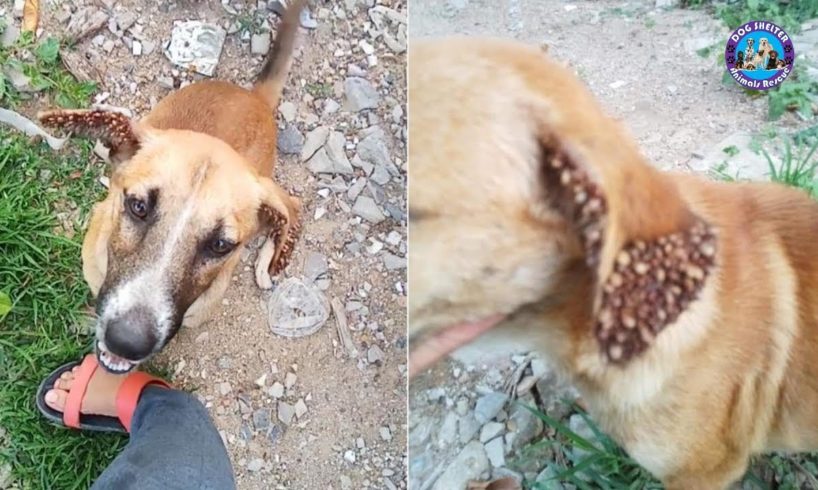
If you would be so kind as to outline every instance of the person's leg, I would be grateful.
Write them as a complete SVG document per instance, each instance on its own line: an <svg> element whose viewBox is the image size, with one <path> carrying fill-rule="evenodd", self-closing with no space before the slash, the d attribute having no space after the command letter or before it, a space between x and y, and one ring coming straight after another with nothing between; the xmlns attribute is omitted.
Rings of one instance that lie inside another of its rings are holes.
<svg viewBox="0 0 818 490"><path fill-rule="evenodd" d="M143 392L133 418L130 441L126 447L93 485L91 490L116 489L220 490L234 489L235 485L230 461L222 441L205 408L195 397L185 392L157 387L148 386Z"/></svg>
<svg viewBox="0 0 818 490"><path fill-rule="evenodd" d="M206 410L196 398L185 392L149 385L143 390L132 419L129 444L91 487L96 490L127 490L131 489L148 490L219 490L236 488L229 459L222 441ZM90 379L80 409L80 413L116 416L116 394L126 376L111 374L99 368ZM78 368L63 374L45 396L45 402L54 410L63 411Z"/></svg>

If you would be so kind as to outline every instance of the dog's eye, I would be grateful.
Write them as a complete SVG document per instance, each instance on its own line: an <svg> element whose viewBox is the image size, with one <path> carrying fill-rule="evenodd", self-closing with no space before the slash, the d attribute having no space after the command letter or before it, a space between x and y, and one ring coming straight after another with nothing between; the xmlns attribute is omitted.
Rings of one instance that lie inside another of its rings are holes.
<svg viewBox="0 0 818 490"><path fill-rule="evenodd" d="M148 204L143 200L138 198L132 197L128 197L126 200L126 206L131 215L138 219L142 220L146 218L148 213Z"/></svg>
<svg viewBox="0 0 818 490"><path fill-rule="evenodd" d="M221 238L216 238L211 241L210 245L210 249L215 255L220 256L225 255L231 251L235 248L235 244L231 242Z"/></svg>

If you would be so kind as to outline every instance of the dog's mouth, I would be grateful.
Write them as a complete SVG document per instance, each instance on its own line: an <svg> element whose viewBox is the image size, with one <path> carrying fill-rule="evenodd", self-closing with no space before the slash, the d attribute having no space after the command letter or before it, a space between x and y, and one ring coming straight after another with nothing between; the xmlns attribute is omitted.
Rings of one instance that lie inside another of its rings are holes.
<svg viewBox="0 0 818 490"><path fill-rule="evenodd" d="M139 365L141 361L132 361L116 355L107 350L101 342L97 341L95 348L97 359L100 365L108 372L114 374L124 374L129 372Z"/></svg>
<svg viewBox="0 0 818 490"><path fill-rule="evenodd" d="M474 341L480 336L500 323L506 317L503 315L496 315L473 322L467 322L449 326L433 332L423 333L410 339L409 374L410 379L432 365L451 352Z"/></svg>

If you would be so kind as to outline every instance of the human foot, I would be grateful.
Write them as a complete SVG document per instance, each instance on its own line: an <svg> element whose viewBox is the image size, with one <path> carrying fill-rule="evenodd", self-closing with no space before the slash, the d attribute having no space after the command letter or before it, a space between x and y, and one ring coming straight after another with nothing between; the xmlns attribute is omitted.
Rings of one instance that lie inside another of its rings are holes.
<svg viewBox="0 0 818 490"><path fill-rule="evenodd" d="M102 368L94 354L89 354L80 363L74 362L66 364L56 369L41 383L36 396L36 404L42 415L55 425L83 430L130 433L131 422L142 392L147 385L155 385L166 388L171 388L167 383L144 372L136 371L124 375L111 373Z"/></svg>
<svg viewBox="0 0 818 490"><path fill-rule="evenodd" d="M80 413L85 414L112 416L117 416L116 401L116 394L128 375L116 375L102 369L97 369L93 374L89 382L81 403ZM54 387L45 394L45 401L48 406L57 411L64 412L69 392L74 384L75 379L80 369L79 365L62 374L55 382Z"/></svg>

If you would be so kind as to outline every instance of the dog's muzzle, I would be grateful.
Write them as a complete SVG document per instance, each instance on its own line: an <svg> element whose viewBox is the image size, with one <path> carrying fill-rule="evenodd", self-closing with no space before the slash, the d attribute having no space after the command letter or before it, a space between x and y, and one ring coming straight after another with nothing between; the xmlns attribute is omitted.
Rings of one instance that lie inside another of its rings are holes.
<svg viewBox="0 0 818 490"><path fill-rule="evenodd" d="M157 319L147 308L134 307L122 314L105 322L98 337L96 347L97 357L103 367L110 372L119 374L128 372L145 360L155 351L158 341L156 334Z"/></svg>

